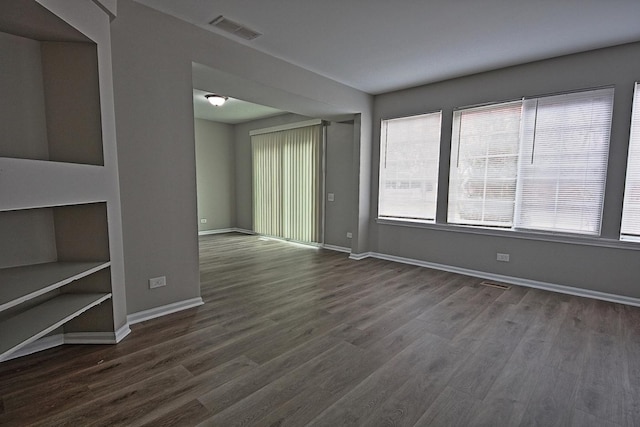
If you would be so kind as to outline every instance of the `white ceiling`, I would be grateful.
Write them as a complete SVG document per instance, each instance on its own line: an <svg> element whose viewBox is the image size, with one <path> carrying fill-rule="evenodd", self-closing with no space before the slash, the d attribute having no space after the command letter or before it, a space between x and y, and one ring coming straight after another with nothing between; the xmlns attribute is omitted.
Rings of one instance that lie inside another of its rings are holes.
<svg viewBox="0 0 640 427"><path fill-rule="evenodd" d="M180 0L136 0L139 2L249 46L365 92L375 94L547 58L640 40L640 0L322 0ZM207 24L219 14L264 34L253 41L245 41L213 28Z"/></svg>
<svg viewBox="0 0 640 427"><path fill-rule="evenodd" d="M287 113L286 112L273 108L244 101L232 98L228 99L222 107L212 106L204 96L212 92L193 89L194 117L229 124L236 124L283 114Z"/></svg>

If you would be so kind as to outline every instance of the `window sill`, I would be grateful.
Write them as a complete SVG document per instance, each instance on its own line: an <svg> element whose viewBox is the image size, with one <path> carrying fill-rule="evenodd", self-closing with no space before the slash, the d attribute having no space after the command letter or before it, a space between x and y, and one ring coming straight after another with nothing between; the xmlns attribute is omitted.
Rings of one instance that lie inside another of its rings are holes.
<svg viewBox="0 0 640 427"><path fill-rule="evenodd" d="M577 245L630 250L636 250L640 251L640 242L628 240L621 240L590 236L583 236L551 233L524 231L502 230L485 227L470 226L438 223L425 221L414 221L384 218L376 218L376 223L382 225L397 226L451 232L510 238Z"/></svg>

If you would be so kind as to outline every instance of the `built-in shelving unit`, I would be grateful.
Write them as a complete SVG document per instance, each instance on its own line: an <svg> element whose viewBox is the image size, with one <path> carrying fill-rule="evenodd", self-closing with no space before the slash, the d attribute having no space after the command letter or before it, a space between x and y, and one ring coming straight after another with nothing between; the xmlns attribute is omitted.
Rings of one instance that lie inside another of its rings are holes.
<svg viewBox="0 0 640 427"><path fill-rule="evenodd" d="M81 293L79 294L64 294L50 299L18 314L0 322L0 360L28 344L53 331L81 314L111 297L111 293Z"/></svg>
<svg viewBox="0 0 640 427"><path fill-rule="evenodd" d="M80 0L74 3L51 0L22 0L0 3L0 91L3 95L0 103L0 207L0 362L30 351L29 346L48 335L73 336L73 342L116 343L128 330L125 316L121 227L112 96L103 97L106 91L112 92L109 36L111 16L98 3L102 0Z"/></svg>
<svg viewBox="0 0 640 427"><path fill-rule="evenodd" d="M23 303L68 284L75 280L82 278L109 266L110 262L54 262L25 266L0 269L0 306L0 312Z"/></svg>

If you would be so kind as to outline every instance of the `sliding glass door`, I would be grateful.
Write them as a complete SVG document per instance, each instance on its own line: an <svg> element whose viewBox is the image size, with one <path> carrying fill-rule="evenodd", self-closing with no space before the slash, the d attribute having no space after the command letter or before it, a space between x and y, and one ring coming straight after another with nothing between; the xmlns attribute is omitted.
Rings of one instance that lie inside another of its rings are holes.
<svg viewBox="0 0 640 427"><path fill-rule="evenodd" d="M253 209L254 231L261 234L304 242L319 242L322 207L321 203L322 147L322 129L320 124L298 128L251 135L253 166Z"/></svg>

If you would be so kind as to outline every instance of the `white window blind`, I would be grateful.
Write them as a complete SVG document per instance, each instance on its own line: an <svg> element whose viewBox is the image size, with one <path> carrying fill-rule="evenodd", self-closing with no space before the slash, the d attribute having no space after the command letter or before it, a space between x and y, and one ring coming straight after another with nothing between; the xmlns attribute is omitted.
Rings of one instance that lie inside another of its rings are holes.
<svg viewBox="0 0 640 427"><path fill-rule="evenodd" d="M379 190L379 217L433 221L435 219L438 175L441 120L441 112L432 113L395 119L383 120L381 128L381 148Z"/></svg>
<svg viewBox="0 0 640 427"><path fill-rule="evenodd" d="M457 224L508 227L512 227L517 173L521 109L521 101L509 103L467 109L454 112L453 122L448 211L448 222Z"/></svg>
<svg viewBox="0 0 640 427"><path fill-rule="evenodd" d="M500 227L514 229L598 235L600 231L606 176L613 102L613 89L609 88L529 99L521 101L461 110L454 113L449 193L448 222L459 224Z"/></svg>
<svg viewBox="0 0 640 427"><path fill-rule="evenodd" d="M623 210L621 232L621 238L627 240L640 241L640 84L636 83L635 87L632 118L629 145Z"/></svg>
<svg viewBox="0 0 640 427"><path fill-rule="evenodd" d="M523 119L515 228L598 235L600 231L609 147L610 128L613 104L613 88L608 88L525 100L523 106Z"/></svg>
<svg viewBox="0 0 640 427"><path fill-rule="evenodd" d="M320 192L321 162L321 125L317 125L267 133L251 135L253 166L253 195L254 229L257 233L306 242L318 242L320 238L321 200Z"/></svg>

